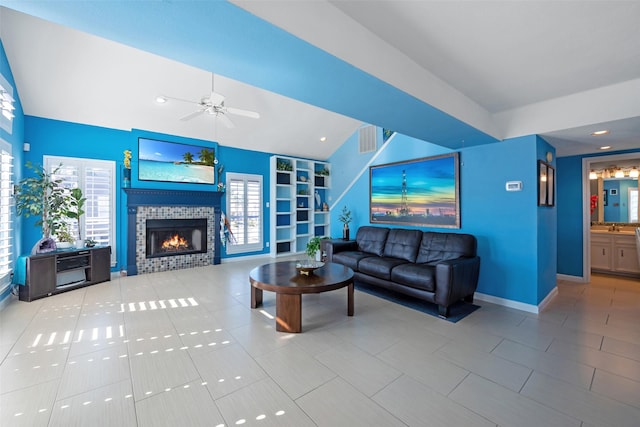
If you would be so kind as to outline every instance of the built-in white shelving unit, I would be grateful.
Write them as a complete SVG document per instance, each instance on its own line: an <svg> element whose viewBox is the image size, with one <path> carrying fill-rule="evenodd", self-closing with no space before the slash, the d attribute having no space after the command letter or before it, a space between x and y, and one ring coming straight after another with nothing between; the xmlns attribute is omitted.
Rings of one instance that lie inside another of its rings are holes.
<svg viewBox="0 0 640 427"><path fill-rule="evenodd" d="M328 236L329 230L329 220L328 201L330 185L329 163L282 156L271 156L271 198L272 203L271 214L271 257L294 254L304 252L309 239L315 236Z"/></svg>

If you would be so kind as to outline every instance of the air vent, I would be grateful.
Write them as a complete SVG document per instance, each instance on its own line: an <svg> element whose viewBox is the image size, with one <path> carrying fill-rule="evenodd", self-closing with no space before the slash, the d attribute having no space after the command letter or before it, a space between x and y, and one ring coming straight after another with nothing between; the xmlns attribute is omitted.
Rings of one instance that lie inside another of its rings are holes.
<svg viewBox="0 0 640 427"><path fill-rule="evenodd" d="M362 154L376 151L377 147L376 135L377 135L376 127L372 125L368 125L360 128L359 131L359 153Z"/></svg>

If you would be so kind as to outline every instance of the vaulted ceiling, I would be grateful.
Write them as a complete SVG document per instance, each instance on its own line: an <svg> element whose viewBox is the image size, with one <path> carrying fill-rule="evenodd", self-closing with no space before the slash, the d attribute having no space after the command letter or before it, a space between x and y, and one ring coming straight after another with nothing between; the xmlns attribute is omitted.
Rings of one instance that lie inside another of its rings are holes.
<svg viewBox="0 0 640 427"><path fill-rule="evenodd" d="M325 159L362 123L370 123L453 148L488 143L522 135L540 134L556 147L558 156L593 153L606 144L614 150L640 148L640 3L624 1L565 2L518 1L336 1L130 2L0 1L0 31L26 114L123 129L136 128L203 139L219 140L222 145ZM261 119L232 117L237 127L229 130L205 115L186 122L178 120L195 107L187 103L154 104L157 94L196 100L211 91L211 71L216 73L215 90L226 95L228 105L259 111ZM610 134L595 138L590 133L605 127Z"/></svg>

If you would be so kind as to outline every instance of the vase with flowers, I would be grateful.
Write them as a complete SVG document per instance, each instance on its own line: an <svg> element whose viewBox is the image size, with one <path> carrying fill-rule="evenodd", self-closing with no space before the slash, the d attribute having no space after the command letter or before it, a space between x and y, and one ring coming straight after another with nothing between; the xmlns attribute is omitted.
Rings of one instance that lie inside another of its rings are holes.
<svg viewBox="0 0 640 427"><path fill-rule="evenodd" d="M130 188L131 186L131 161L132 155L131 150L126 149L128 150L124 150L124 159L123 182L123 187L126 188Z"/></svg>

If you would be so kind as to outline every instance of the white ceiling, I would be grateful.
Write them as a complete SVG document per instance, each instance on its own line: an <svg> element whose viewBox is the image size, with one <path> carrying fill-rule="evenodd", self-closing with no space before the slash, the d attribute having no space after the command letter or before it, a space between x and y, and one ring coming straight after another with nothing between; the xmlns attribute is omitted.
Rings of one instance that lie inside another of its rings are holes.
<svg viewBox="0 0 640 427"><path fill-rule="evenodd" d="M640 2L622 1L565 2L561 1L321 1L305 2L239 0L232 3L409 94L498 139L539 133L556 147L558 156L598 152L601 145L611 145L613 151L640 147ZM361 122L223 77L216 77L216 91L226 95L228 105L258 111L261 119L234 118L236 129L217 128L209 116L182 123L177 119L191 111L189 104L170 103L160 106L152 101L159 94L196 100L210 91L210 76L208 72L2 8L0 12L0 31L26 114L122 129L136 128L202 139L218 140L222 145L325 159L359 126ZM612 130L606 137L591 137L590 132L603 128ZM328 143L318 143L320 136L328 136Z"/></svg>

